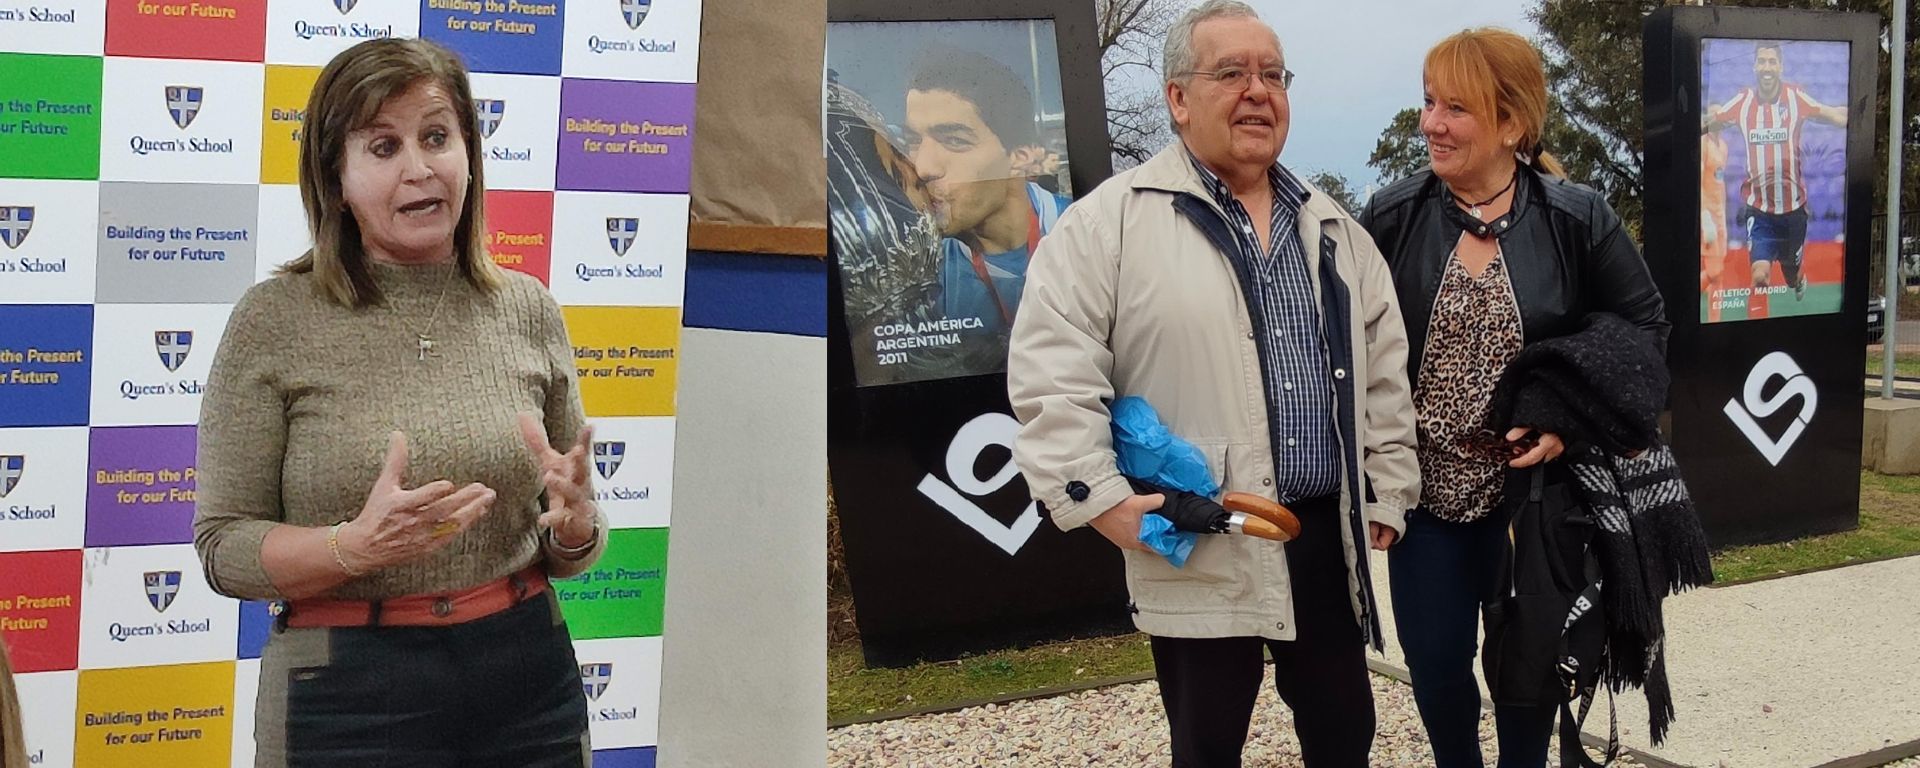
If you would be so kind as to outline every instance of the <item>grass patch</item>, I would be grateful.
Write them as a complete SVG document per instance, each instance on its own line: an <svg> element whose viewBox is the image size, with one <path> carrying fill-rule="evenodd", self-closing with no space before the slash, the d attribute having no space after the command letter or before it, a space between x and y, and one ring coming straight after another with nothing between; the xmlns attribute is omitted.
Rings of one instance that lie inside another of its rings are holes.
<svg viewBox="0 0 1920 768"><path fill-rule="evenodd" d="M1920 352L1901 352L1895 356L1895 372L1897 376L1920 377ZM1877 377L1882 374L1883 358L1883 352L1869 349L1866 354L1866 364L1865 371L1868 377Z"/></svg>
<svg viewBox="0 0 1920 768"><path fill-rule="evenodd" d="M1863 470L1862 477L1860 527L1855 530L1780 543L1731 548L1714 553L1713 561L1718 583L1733 583L1761 577L1893 556L1920 553L1920 477L1883 475Z"/></svg>
<svg viewBox="0 0 1920 768"><path fill-rule="evenodd" d="M830 646L828 658L828 719L834 720L922 708L1071 685L1077 682L1152 672L1153 666L1145 634L1132 634L1063 642L896 669L866 669L857 642Z"/></svg>
<svg viewBox="0 0 1920 768"><path fill-rule="evenodd" d="M851 618L852 608L843 573L836 573L829 600L830 642L828 657L828 717L830 721L907 711L1060 687L1091 680L1151 673L1153 666L1145 634L1075 640L894 669L866 669ZM1719 583L1740 582L1760 577L1891 556L1920 553L1920 478L1861 472L1861 526L1856 530L1784 543L1726 549L1712 555Z"/></svg>

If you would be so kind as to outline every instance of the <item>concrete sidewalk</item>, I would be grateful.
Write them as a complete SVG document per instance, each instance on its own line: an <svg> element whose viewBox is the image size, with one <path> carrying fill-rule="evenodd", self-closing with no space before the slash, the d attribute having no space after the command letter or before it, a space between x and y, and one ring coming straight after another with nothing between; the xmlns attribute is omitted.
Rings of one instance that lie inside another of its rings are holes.
<svg viewBox="0 0 1920 768"><path fill-rule="evenodd" d="M1678 717L1661 748L1649 745L1645 698L1639 690L1630 690L1617 697L1622 743L1665 761L1703 768L1812 767L1920 740L1920 583L1920 555L1731 587L1695 590L1665 601L1671 686ZM1389 663L1404 668L1392 620L1384 554L1373 553L1376 590L1383 603ZM1607 730L1604 693L1587 720L1587 733L1604 736Z"/></svg>

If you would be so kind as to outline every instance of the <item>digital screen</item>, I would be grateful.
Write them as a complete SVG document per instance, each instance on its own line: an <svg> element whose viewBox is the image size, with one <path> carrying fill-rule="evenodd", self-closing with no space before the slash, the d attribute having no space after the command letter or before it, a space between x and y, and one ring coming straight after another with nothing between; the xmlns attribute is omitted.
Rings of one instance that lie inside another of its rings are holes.
<svg viewBox="0 0 1920 768"><path fill-rule="evenodd" d="M1710 323L1835 313L1840 310L1843 294L1849 44L1837 41L1777 41L1742 39L1705 39L1701 49L1703 115L1701 141L1701 322Z"/></svg>

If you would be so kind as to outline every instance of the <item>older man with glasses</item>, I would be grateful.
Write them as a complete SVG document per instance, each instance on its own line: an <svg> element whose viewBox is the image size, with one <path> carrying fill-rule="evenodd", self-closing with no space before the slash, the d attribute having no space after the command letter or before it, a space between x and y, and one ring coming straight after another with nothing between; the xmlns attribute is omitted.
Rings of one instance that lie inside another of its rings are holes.
<svg viewBox="0 0 1920 768"><path fill-rule="evenodd" d="M1089 525L1122 550L1135 623L1150 639L1178 767L1238 766L1262 672L1262 652L1272 654L1278 693L1292 709L1307 768L1367 765L1375 722L1364 649L1382 642L1365 549L1392 546L1419 494L1413 410L1405 372L1408 346L1388 269L1367 234L1337 204L1277 163L1289 129L1288 72L1277 34L1238 0L1210 0L1185 14L1169 32L1165 48L1166 100L1179 140L1136 169L1117 175L1069 208L1033 258L1010 344L1009 389L1021 427L1014 453L1034 495L1063 530ZM1223 490L1258 494L1288 506L1303 524L1300 537L1284 544L1239 535L1202 536L1184 566L1177 569L1138 542L1141 516L1165 502L1160 495L1136 495L1115 467L1107 405L1124 396L1141 396L1157 409L1170 429L1202 449Z"/></svg>

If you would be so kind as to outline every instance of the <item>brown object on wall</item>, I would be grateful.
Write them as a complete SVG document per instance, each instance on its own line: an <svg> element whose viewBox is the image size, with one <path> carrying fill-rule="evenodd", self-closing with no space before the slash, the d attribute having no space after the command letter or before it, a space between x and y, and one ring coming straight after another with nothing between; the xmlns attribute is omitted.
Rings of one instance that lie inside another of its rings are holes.
<svg viewBox="0 0 1920 768"><path fill-rule="evenodd" d="M826 178L821 119L826 0L705 0L703 10L690 207L689 250L785 254L824 258L826 251Z"/></svg>

